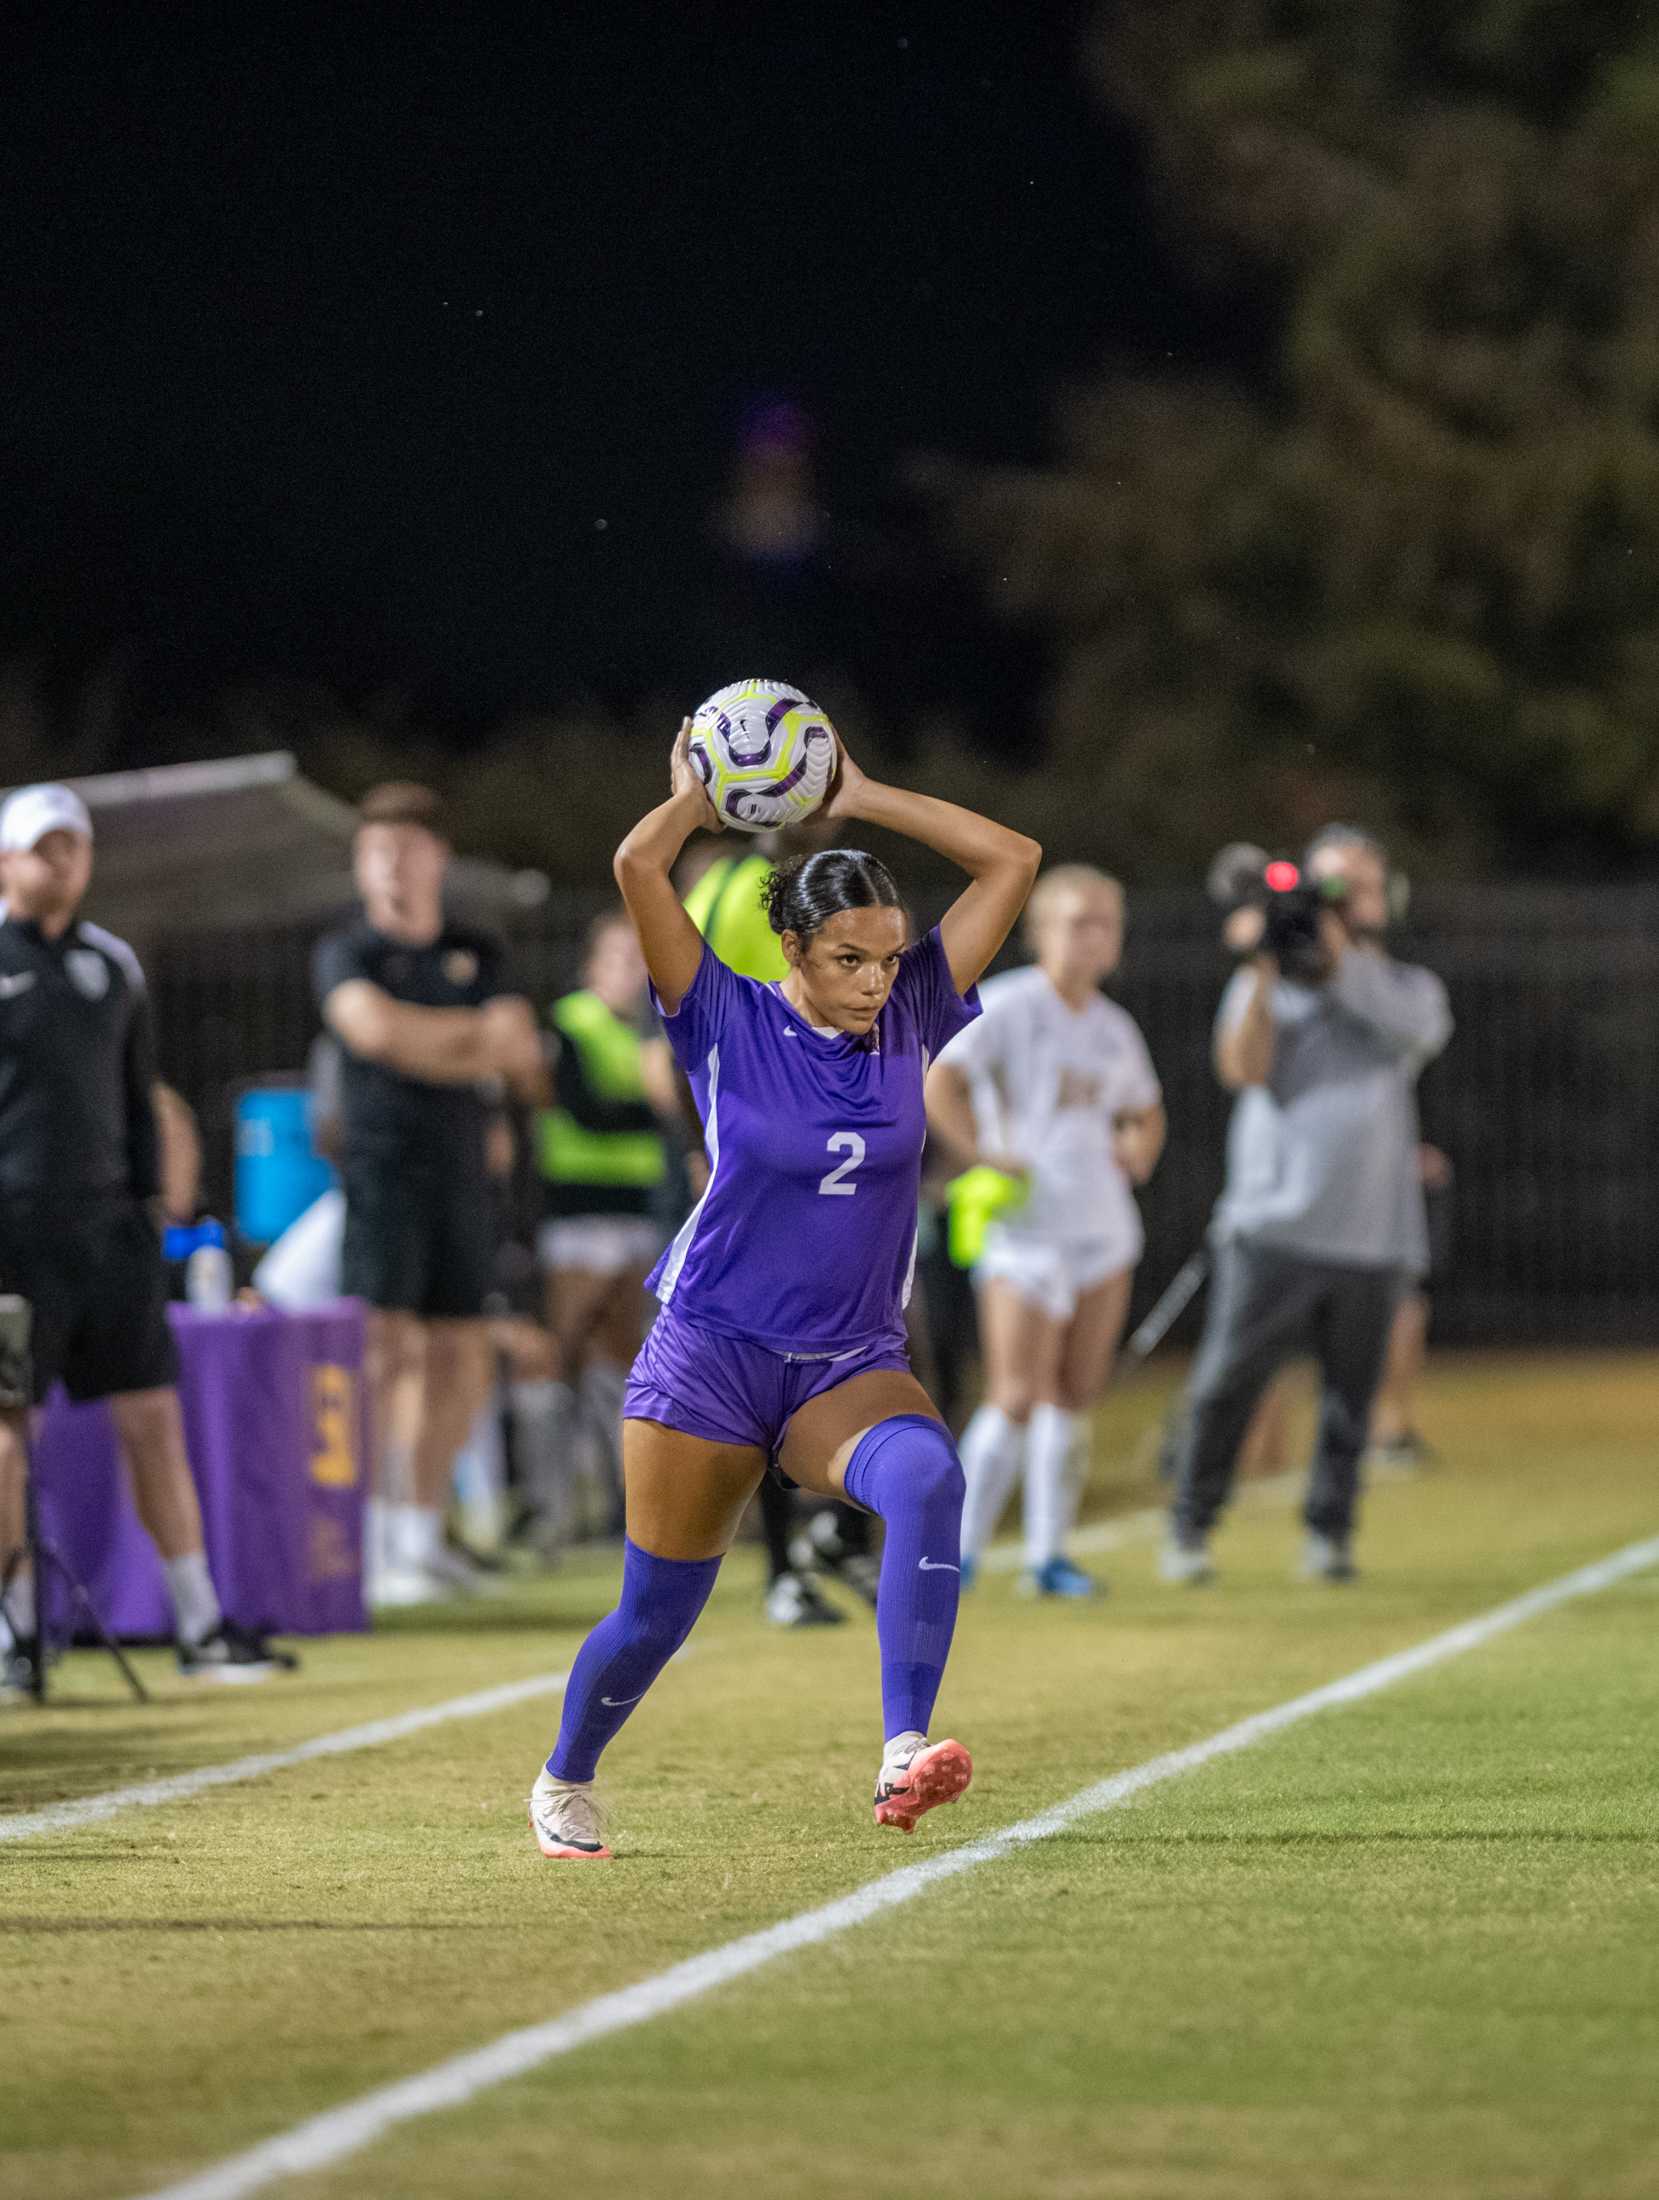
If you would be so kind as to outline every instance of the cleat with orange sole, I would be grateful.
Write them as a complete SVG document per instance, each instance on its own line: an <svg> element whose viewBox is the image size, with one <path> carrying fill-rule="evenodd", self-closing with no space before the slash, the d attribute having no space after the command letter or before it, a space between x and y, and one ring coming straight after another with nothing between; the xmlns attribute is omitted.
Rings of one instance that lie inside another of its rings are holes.
<svg viewBox="0 0 1659 2200"><path fill-rule="evenodd" d="M957 1801L971 1783L973 1768L970 1753L960 1742L950 1739L936 1743L918 1742L907 1755L901 1750L884 1761L877 1787L874 1810L875 1824L894 1826L907 1833L913 1832L920 1817L934 1808Z"/></svg>

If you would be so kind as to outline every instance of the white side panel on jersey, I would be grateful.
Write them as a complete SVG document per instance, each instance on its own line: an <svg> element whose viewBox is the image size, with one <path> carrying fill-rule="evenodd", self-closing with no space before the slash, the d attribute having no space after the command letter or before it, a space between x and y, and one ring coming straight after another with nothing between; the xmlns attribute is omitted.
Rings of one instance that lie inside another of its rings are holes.
<svg viewBox="0 0 1659 2200"><path fill-rule="evenodd" d="M901 1309L908 1309L912 1295L919 1247L919 1216L912 1233L912 1241L901 1296ZM929 1051L925 1046L921 1050L921 1062L922 1082L924 1086L933 1061Z"/></svg>
<svg viewBox="0 0 1659 2200"><path fill-rule="evenodd" d="M120 966L135 989L143 990L145 986L144 973L136 953L128 943L99 926L83 920L79 928L84 938Z"/></svg>
<svg viewBox="0 0 1659 2200"><path fill-rule="evenodd" d="M657 1290L658 1303L666 1305L672 1300L680 1272L689 1253L704 1208L714 1188L719 1161L718 1106L719 1049L716 1044L708 1057L709 1081L705 1135L709 1164L709 1177L703 1193L674 1239Z"/></svg>

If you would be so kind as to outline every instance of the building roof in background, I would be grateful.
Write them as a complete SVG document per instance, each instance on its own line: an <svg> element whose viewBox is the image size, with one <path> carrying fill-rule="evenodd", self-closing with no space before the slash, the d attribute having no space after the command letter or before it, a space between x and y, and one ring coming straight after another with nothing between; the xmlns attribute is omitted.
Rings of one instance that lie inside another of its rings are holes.
<svg viewBox="0 0 1659 2200"><path fill-rule="evenodd" d="M91 811L98 855L88 913L122 935L149 941L170 934L273 927L326 920L351 904L350 845L357 818L352 806L305 778L289 752L273 753L80 778L70 782ZM456 905L501 923L543 902L549 889L544 874L458 856L450 873L450 896Z"/></svg>

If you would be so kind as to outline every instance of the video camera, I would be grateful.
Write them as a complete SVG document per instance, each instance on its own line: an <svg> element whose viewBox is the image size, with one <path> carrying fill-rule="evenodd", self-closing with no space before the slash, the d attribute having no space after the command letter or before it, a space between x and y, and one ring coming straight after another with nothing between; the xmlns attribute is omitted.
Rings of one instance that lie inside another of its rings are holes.
<svg viewBox="0 0 1659 2200"><path fill-rule="evenodd" d="M1326 961L1321 934L1321 918L1326 911L1341 916L1348 891L1341 877L1310 878L1296 861L1272 858L1252 844L1234 843L1223 849L1212 863L1206 883L1210 898L1230 914L1248 907L1262 912L1261 932L1235 951L1242 957L1258 953L1272 954L1286 977L1315 984L1326 975Z"/></svg>

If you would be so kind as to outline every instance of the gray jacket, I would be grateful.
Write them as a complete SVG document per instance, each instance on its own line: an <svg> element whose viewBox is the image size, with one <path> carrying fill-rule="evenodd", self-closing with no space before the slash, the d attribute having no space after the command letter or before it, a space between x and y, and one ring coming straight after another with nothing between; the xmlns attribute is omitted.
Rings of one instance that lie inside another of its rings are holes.
<svg viewBox="0 0 1659 2200"><path fill-rule="evenodd" d="M1226 1184L1215 1215L1215 1235L1256 1241L1312 1258L1423 1273L1429 1257L1417 1153L1420 1134L1415 1089L1421 1071L1446 1045L1454 1028L1444 987L1432 973L1366 948L1347 952L1336 977L1321 987L1281 979L1274 988L1275 1052L1269 1082L1240 1092L1229 1129ZM1241 1020L1254 980L1247 970L1236 973L1220 1003L1218 1033Z"/></svg>

